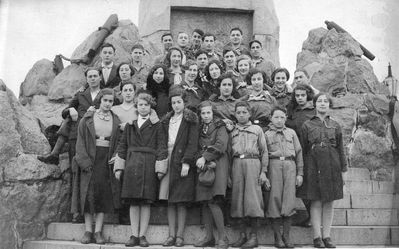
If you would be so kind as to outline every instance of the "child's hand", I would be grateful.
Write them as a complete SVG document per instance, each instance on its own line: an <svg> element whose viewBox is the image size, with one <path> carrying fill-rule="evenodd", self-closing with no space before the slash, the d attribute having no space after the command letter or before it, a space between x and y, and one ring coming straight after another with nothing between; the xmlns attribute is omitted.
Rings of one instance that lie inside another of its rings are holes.
<svg viewBox="0 0 399 249"><path fill-rule="evenodd" d="M164 176L166 174L164 174L160 172L159 173L158 171L157 176L160 181Z"/></svg>
<svg viewBox="0 0 399 249"><path fill-rule="evenodd" d="M296 186L299 187L302 185L303 181L303 176L299 175L296 177Z"/></svg>
<svg viewBox="0 0 399 249"><path fill-rule="evenodd" d="M122 171L121 170L117 170L115 173L115 177L117 180L121 180Z"/></svg>
<svg viewBox="0 0 399 249"><path fill-rule="evenodd" d="M196 163L196 166L200 169L202 170L204 167L206 161L204 157L202 157L198 159Z"/></svg>
<svg viewBox="0 0 399 249"><path fill-rule="evenodd" d="M185 163L182 164L181 177L185 177L189 174L188 173L190 167L189 164Z"/></svg>
<svg viewBox="0 0 399 249"><path fill-rule="evenodd" d="M265 172L262 172L260 175L260 184L265 186L266 190L270 190L271 187L269 179L267 178Z"/></svg>

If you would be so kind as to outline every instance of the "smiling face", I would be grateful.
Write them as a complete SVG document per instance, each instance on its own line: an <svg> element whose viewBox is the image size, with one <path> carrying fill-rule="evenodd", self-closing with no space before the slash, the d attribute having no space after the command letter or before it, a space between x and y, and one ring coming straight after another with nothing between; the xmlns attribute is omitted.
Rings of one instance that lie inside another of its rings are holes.
<svg viewBox="0 0 399 249"><path fill-rule="evenodd" d="M200 114L201 118L204 123L208 124L212 121L213 117L213 113L212 106L205 106L201 108L201 110Z"/></svg>
<svg viewBox="0 0 399 249"><path fill-rule="evenodd" d="M221 74L221 70L217 64L213 63L209 66L209 73L212 79L217 79L219 78Z"/></svg>
<svg viewBox="0 0 399 249"><path fill-rule="evenodd" d="M106 112L110 111L111 108L113 104L114 100L114 96L112 95L105 95L101 98L100 109L101 111Z"/></svg>
<svg viewBox="0 0 399 249"><path fill-rule="evenodd" d="M206 66L208 63L208 58L206 54L201 54L196 58L196 62L199 68L199 69L203 70Z"/></svg>
<svg viewBox="0 0 399 249"><path fill-rule="evenodd" d="M123 102L131 103L133 100L135 91L134 90L133 84L125 84L122 89L121 93L123 100Z"/></svg>
<svg viewBox="0 0 399 249"><path fill-rule="evenodd" d="M241 44L242 40L242 35L240 31L238 30L233 30L232 32L231 30L230 36L230 40L232 44L237 45Z"/></svg>
<svg viewBox="0 0 399 249"><path fill-rule="evenodd" d="M278 90L283 90L285 87L287 81L287 77L285 73L283 72L279 72L275 74L274 83Z"/></svg>
<svg viewBox="0 0 399 249"><path fill-rule="evenodd" d="M257 73L251 76L251 83L254 91L257 92L262 91L263 89L263 77L262 73Z"/></svg>
<svg viewBox="0 0 399 249"><path fill-rule="evenodd" d="M302 90L298 89L299 90L295 90L295 99L298 105L300 106L304 106L307 102L307 95L306 90Z"/></svg>
<svg viewBox="0 0 399 249"><path fill-rule="evenodd" d="M181 47L183 48L187 46L189 42L188 35L185 33L180 33L178 36L177 40L177 44Z"/></svg>
<svg viewBox="0 0 399 249"><path fill-rule="evenodd" d="M151 105L145 100L140 98L137 101L137 109L138 113L142 116L148 116L146 115L150 114L151 109Z"/></svg>
<svg viewBox="0 0 399 249"><path fill-rule="evenodd" d="M231 78L226 78L222 80L220 84L220 92L221 96L226 97L230 97L232 95L233 87L233 82Z"/></svg>
<svg viewBox="0 0 399 249"><path fill-rule="evenodd" d="M239 61L237 66L238 68L239 73L244 76L248 74L250 67L250 61L246 59L243 59Z"/></svg>
<svg viewBox="0 0 399 249"><path fill-rule="evenodd" d="M113 62L115 54L115 53L112 47L104 47L101 51L100 56L102 60L102 62L106 65L108 65Z"/></svg>
<svg viewBox="0 0 399 249"><path fill-rule="evenodd" d="M119 70L119 74L120 78L122 81L126 81L131 79L131 70L128 64L124 64L120 66Z"/></svg>
<svg viewBox="0 0 399 249"><path fill-rule="evenodd" d="M234 52L232 51L230 51L226 53L223 58L224 60L224 62L228 68L235 68L236 62L236 57Z"/></svg>
<svg viewBox="0 0 399 249"><path fill-rule="evenodd" d="M181 60L182 60L180 51L179 51L175 49L171 51L170 57L171 65L177 67L181 65Z"/></svg>
<svg viewBox="0 0 399 249"><path fill-rule="evenodd" d="M235 111L235 116L238 122L238 123L243 124L243 125L248 123L250 116L251 116L249 110L244 106L238 106Z"/></svg>
<svg viewBox="0 0 399 249"><path fill-rule="evenodd" d="M316 101L316 110L318 114L326 114L329 110L329 106L330 104L328 99L326 95L320 95Z"/></svg>
<svg viewBox="0 0 399 249"><path fill-rule="evenodd" d="M205 36L204 38L203 45L204 49L209 52L213 51L215 46L215 41L213 36Z"/></svg>
<svg viewBox="0 0 399 249"><path fill-rule="evenodd" d="M194 81L197 77L198 73L198 66L195 64L190 66L189 67L186 71L185 69L185 81L190 83L194 83Z"/></svg>
<svg viewBox="0 0 399 249"><path fill-rule="evenodd" d="M256 42L253 42L251 45L250 50L251 56L254 58L259 58L261 53L261 50L262 48L260 44Z"/></svg>
<svg viewBox="0 0 399 249"><path fill-rule="evenodd" d="M153 78L155 82L159 84L164 80L165 74L163 68L159 67L161 68L156 69L153 74Z"/></svg>
<svg viewBox="0 0 399 249"><path fill-rule="evenodd" d="M181 96L175 96L171 98L171 102L172 108L175 113L176 115L177 113L177 115L182 113L184 109L184 102Z"/></svg>
<svg viewBox="0 0 399 249"><path fill-rule="evenodd" d="M286 121L286 115L283 111L279 110L276 110L271 117L271 121L273 125L277 128L283 128Z"/></svg>
<svg viewBox="0 0 399 249"><path fill-rule="evenodd" d="M98 71L93 69L94 70L89 70L86 75L86 80L90 88L96 88L100 86L101 77L100 76Z"/></svg>

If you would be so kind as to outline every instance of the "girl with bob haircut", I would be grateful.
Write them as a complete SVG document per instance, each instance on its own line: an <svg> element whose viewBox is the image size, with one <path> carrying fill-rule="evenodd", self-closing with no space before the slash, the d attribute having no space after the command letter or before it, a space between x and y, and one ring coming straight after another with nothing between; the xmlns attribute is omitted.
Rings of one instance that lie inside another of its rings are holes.
<svg viewBox="0 0 399 249"><path fill-rule="evenodd" d="M120 134L119 127L120 121L118 117L112 113L111 108L115 99L115 95L113 89L106 88L101 90L97 97L100 103L99 108L86 113L79 123L75 157L73 159L73 167L78 167L80 174L79 190L77 192L74 187L73 195L79 195L80 199L80 210L84 213L85 223L85 232L81 240L82 244L86 244L94 242L98 244L106 244L102 234L102 230L104 217L104 213L111 213L116 209L120 207L120 188L119 183L115 178L111 177L112 165L115 159L114 155ZM93 236L93 219L95 219L95 227Z"/></svg>
<svg viewBox="0 0 399 249"><path fill-rule="evenodd" d="M331 100L326 93L319 93L314 97L313 101L316 111L316 115L309 120L305 121L301 129L301 133L300 138L305 161L303 186L297 190L297 197L311 201L311 221L313 229L314 247L319 248L325 247L330 248L335 248L330 236L331 227L333 216L333 202L343 198L343 187L345 176L347 169L347 162L344 151L342 129L338 122L329 117L329 110L331 106ZM321 234L321 225L323 228Z"/></svg>
<svg viewBox="0 0 399 249"><path fill-rule="evenodd" d="M280 106L286 109L291 101L291 93L288 88L287 86L287 82L291 76L286 68L276 68L278 69L274 70L271 76L271 79L273 83L271 91L271 95L276 98L277 101L279 105Z"/></svg>
<svg viewBox="0 0 399 249"><path fill-rule="evenodd" d="M130 205L130 218L132 235L125 245L130 247L135 246L148 247L149 244L145 236L148 227L150 216L150 209L151 205L157 198L157 179L162 177L161 172L157 177L157 166L161 167L167 163L167 150L165 137L158 118L150 118L151 108L155 103L153 98L148 92L142 91L137 94L134 103L138 113L137 117L132 124L127 124L118 146L114 172L116 179L121 180L123 172L123 182L121 190L121 198L124 203Z"/></svg>
<svg viewBox="0 0 399 249"><path fill-rule="evenodd" d="M224 218L221 206L223 204L226 193L229 170L229 160L227 154L229 137L227 132L225 123L214 115L213 104L209 101L204 101L199 106L199 111L201 119L199 134L199 157L196 162L197 167L199 172L214 171L215 178L212 184L203 184L199 178L196 188L196 201L203 203L203 212L205 223L206 237L194 245L197 247L207 247L215 245L215 239L213 235L213 224L215 224L218 232L218 239L217 248L227 248L229 244L225 230L224 223Z"/></svg>
<svg viewBox="0 0 399 249"><path fill-rule="evenodd" d="M160 184L159 199L168 201L168 212L169 236L163 244L163 246L175 246L180 247L184 246L184 241L183 237L187 213L187 205L194 201L196 169L195 168L195 163L198 147L198 118L196 114L185 107L186 103L186 93L180 88L171 89L169 96L172 107L172 111L165 115L161 122L162 128L162 132L167 136L166 140L168 145L168 165L162 170L157 171L163 175ZM177 232L176 229L176 222L177 224Z"/></svg>
<svg viewBox="0 0 399 249"><path fill-rule="evenodd" d="M167 76L168 71L166 67L161 64L157 64L152 67L149 73L147 79L147 89L155 99L156 103L155 109L157 114L162 118L170 109L170 105L168 95L170 86L168 77Z"/></svg>

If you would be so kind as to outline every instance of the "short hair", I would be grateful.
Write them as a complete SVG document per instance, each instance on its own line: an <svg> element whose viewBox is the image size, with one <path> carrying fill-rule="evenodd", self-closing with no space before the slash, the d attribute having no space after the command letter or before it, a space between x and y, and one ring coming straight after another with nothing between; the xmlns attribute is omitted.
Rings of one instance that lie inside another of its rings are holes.
<svg viewBox="0 0 399 249"><path fill-rule="evenodd" d="M102 74L102 70L100 68L96 67L90 67L86 68L84 72L84 76L87 77L88 72L94 70L98 72L99 76L103 75Z"/></svg>
<svg viewBox="0 0 399 249"><path fill-rule="evenodd" d="M313 97L313 103L314 107L316 107L316 103L319 97L322 96L326 96L329 102L329 107L331 108L333 105L331 97L326 93L322 92L321 92L317 94Z"/></svg>
<svg viewBox="0 0 399 249"><path fill-rule="evenodd" d="M214 105L213 104L210 100L204 100L206 101L202 101L198 106L198 113L200 117L201 110L204 106L205 107L211 106L212 110L212 111L215 115L216 110Z"/></svg>
<svg viewBox="0 0 399 249"><path fill-rule="evenodd" d="M180 34L186 34L188 37L188 33L184 31L179 31L178 33L178 37Z"/></svg>
<svg viewBox="0 0 399 249"><path fill-rule="evenodd" d="M238 66L239 62L243 60L247 60L251 61L251 57L246 54L243 54L239 56L238 57L236 61L236 66L238 71ZM252 62L249 62L249 66L250 70L252 66L251 63Z"/></svg>
<svg viewBox="0 0 399 249"><path fill-rule="evenodd" d="M243 107L247 108L248 111L251 115L252 111L251 113L251 108L248 102L246 101L238 101L235 106L235 109L234 110L236 111L238 107Z"/></svg>
<svg viewBox="0 0 399 249"><path fill-rule="evenodd" d="M135 92L136 90L136 86L133 81L130 80L126 82L120 84L120 89L121 93L122 91L124 87L124 86L128 85L132 85Z"/></svg>
<svg viewBox="0 0 399 249"><path fill-rule="evenodd" d="M307 99L305 100L309 101L313 100L314 95L314 91L309 85L305 84L299 84L293 89L292 94L291 102L293 103L293 106L297 106L298 105L295 98L295 91L297 90L301 90L306 91Z"/></svg>
<svg viewBox="0 0 399 249"><path fill-rule="evenodd" d="M155 107L156 105L155 99L152 96L149 92L143 89L140 89L136 94L136 96L133 101L134 101L134 107L137 108L138 100L143 100L150 104L151 108Z"/></svg>
<svg viewBox="0 0 399 249"><path fill-rule="evenodd" d="M295 73L299 72L303 72L307 78L308 79L309 79L309 75L307 71L304 69L296 69L294 73L295 76Z"/></svg>
<svg viewBox="0 0 399 249"><path fill-rule="evenodd" d="M247 76L246 77L246 81L248 85L252 85L251 79L253 75L260 73L261 73L261 74L263 78L263 83L269 84L270 83L270 79L268 75L267 75L265 71L255 68L251 68Z"/></svg>
<svg viewBox="0 0 399 249"><path fill-rule="evenodd" d="M194 29L192 33L195 33L193 32L198 33L202 38L204 35L204 31L200 29L196 28L197 29Z"/></svg>
<svg viewBox="0 0 399 249"><path fill-rule="evenodd" d="M239 31L242 36L243 34L242 30L238 27L234 27L230 30L230 34L234 31Z"/></svg>
<svg viewBox="0 0 399 249"><path fill-rule="evenodd" d="M103 96L108 95L112 95L114 98L115 101L115 91L113 89L109 88L104 88L102 89L101 89L96 98L97 100L98 98L98 102L101 103L101 100Z"/></svg>
<svg viewBox="0 0 399 249"><path fill-rule="evenodd" d="M184 103L188 102L187 101L187 95L185 90L179 85L173 85L170 87L169 96L168 95L170 104L172 99L172 98L177 96L181 97Z"/></svg>
<svg viewBox="0 0 399 249"><path fill-rule="evenodd" d="M170 47L167 54L165 58L165 63L169 68L171 64L171 62L170 57L172 52L175 50L179 52L181 55L182 60L183 58L183 53L181 49L175 46L171 46L173 47Z"/></svg>
<svg viewBox="0 0 399 249"><path fill-rule="evenodd" d="M231 79L233 84L233 89L232 96L235 91L236 91L237 83L236 77L230 72L226 72L228 73L223 73L220 77L217 83L217 87L220 88L221 84L221 82L225 79Z"/></svg>
<svg viewBox="0 0 399 249"><path fill-rule="evenodd" d="M224 58L225 54L231 51L233 52L236 57L237 57L237 52L231 47L227 47L223 49L223 53L222 54Z"/></svg>
<svg viewBox="0 0 399 249"><path fill-rule="evenodd" d="M210 72L209 74L209 69L212 64L214 64L218 66L221 72L221 76L223 73L223 67L222 63L219 60L215 59L211 59L213 60L209 61L204 70L205 72L205 76L206 74L207 79L211 79Z"/></svg>
<svg viewBox="0 0 399 249"><path fill-rule="evenodd" d="M257 43L260 44L261 49L263 46L261 42L259 40L255 39L253 41L252 39L249 43L249 47L250 49L253 43Z"/></svg>
<svg viewBox="0 0 399 249"><path fill-rule="evenodd" d="M169 33L166 33L162 34L161 38L161 42L162 42L164 37L168 36L172 36L171 37L173 41L173 35L172 34L168 32Z"/></svg>
<svg viewBox="0 0 399 249"><path fill-rule="evenodd" d="M100 48L100 52L101 51L104 49L102 48L111 47L115 53L116 49L115 48L112 44L108 43L104 43Z"/></svg>
<svg viewBox="0 0 399 249"><path fill-rule="evenodd" d="M118 66L117 71L119 77L119 72L121 67L124 65L128 65L131 71L130 75L133 76L134 74L134 69L132 65L130 63L126 62L123 62Z"/></svg>
<svg viewBox="0 0 399 249"><path fill-rule="evenodd" d="M136 49L140 49L141 50L144 52L144 50L145 50L143 45L139 44L137 44L133 45L133 47L131 48L131 52L132 52Z"/></svg>
<svg viewBox="0 0 399 249"><path fill-rule="evenodd" d="M204 34L202 38L202 41L204 41L205 37L207 37L212 36L214 39L215 42L217 38L216 37L214 34L208 32Z"/></svg>
<svg viewBox="0 0 399 249"><path fill-rule="evenodd" d="M199 49L195 54L195 58L197 58L202 54L206 54L204 55L208 56L206 51L202 49Z"/></svg>
<svg viewBox="0 0 399 249"><path fill-rule="evenodd" d="M188 59L184 65L182 66L183 70L188 70L190 67L194 65L197 66L198 69L198 66L196 62L194 60Z"/></svg>
<svg viewBox="0 0 399 249"><path fill-rule="evenodd" d="M280 111L287 115L287 109L281 106L277 106L279 105L276 106L271 110L270 117L274 116L273 115L276 111Z"/></svg>
<svg viewBox="0 0 399 249"><path fill-rule="evenodd" d="M290 76L289 71L285 68L278 68L274 70L271 75L271 79L274 83L274 79L276 74L281 72L285 73L286 77L287 77L287 81L289 80Z"/></svg>

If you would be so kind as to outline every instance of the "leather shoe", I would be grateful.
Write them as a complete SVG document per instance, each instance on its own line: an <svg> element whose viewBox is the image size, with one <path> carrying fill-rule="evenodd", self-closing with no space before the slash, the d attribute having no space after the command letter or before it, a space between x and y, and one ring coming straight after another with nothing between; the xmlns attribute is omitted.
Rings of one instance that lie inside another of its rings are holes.
<svg viewBox="0 0 399 249"><path fill-rule="evenodd" d="M253 233L252 234L251 232L250 237L247 241L247 242L242 245L242 248L253 248L258 247L258 244L257 235Z"/></svg>
<svg viewBox="0 0 399 249"><path fill-rule="evenodd" d="M163 244L164 247L168 247L173 246L175 245L176 239L175 237L169 236Z"/></svg>
<svg viewBox="0 0 399 249"><path fill-rule="evenodd" d="M105 240L102 235L101 232L95 232L94 235L95 243L98 244L105 244Z"/></svg>
<svg viewBox="0 0 399 249"><path fill-rule="evenodd" d="M84 219L83 216L79 213L75 213L72 215L72 218L71 222L75 224L80 223L84 223Z"/></svg>
<svg viewBox="0 0 399 249"><path fill-rule="evenodd" d="M283 234L282 239L283 243L284 241L285 248L294 248L294 244L290 242L289 238L285 238Z"/></svg>
<svg viewBox="0 0 399 249"><path fill-rule="evenodd" d="M47 164L53 164L58 165L59 163L59 156L54 155L50 154L49 155L41 156L37 156L37 159Z"/></svg>
<svg viewBox="0 0 399 249"><path fill-rule="evenodd" d="M280 235L275 233L274 236L274 241L275 239L274 246L277 248L284 248L285 246L285 244L282 239L281 234Z"/></svg>
<svg viewBox="0 0 399 249"><path fill-rule="evenodd" d="M129 239L125 244L126 247L133 247L139 245L139 238L135 236L131 235Z"/></svg>
<svg viewBox="0 0 399 249"><path fill-rule="evenodd" d="M325 248L323 242L320 237L318 237L314 239L313 242L315 248Z"/></svg>
<svg viewBox="0 0 399 249"><path fill-rule="evenodd" d="M140 247L147 247L149 246L149 242L147 241L145 236L141 236L139 239L139 243Z"/></svg>
<svg viewBox="0 0 399 249"><path fill-rule="evenodd" d="M214 237L210 238L210 239L206 237L204 239L194 244L195 247L214 247L215 245L215 241Z"/></svg>
<svg viewBox="0 0 399 249"><path fill-rule="evenodd" d="M182 237L178 237L177 235L175 245L177 247L183 247L184 245L184 239Z"/></svg>
<svg viewBox="0 0 399 249"><path fill-rule="evenodd" d="M229 246L229 242L227 237L222 238L224 239L220 239L219 238L218 243L216 247L218 249L227 249Z"/></svg>
<svg viewBox="0 0 399 249"><path fill-rule="evenodd" d="M93 242L93 233L91 232L86 231L83 236L81 240L81 243L84 244L88 244Z"/></svg>
<svg viewBox="0 0 399 249"><path fill-rule="evenodd" d="M240 238L230 246L233 246L231 247L238 248L240 247L247 242L247 238L245 233L240 233Z"/></svg>
<svg viewBox="0 0 399 249"><path fill-rule="evenodd" d="M333 244L330 237L326 237L328 238L323 238L323 241L326 248L336 248L335 244Z"/></svg>

